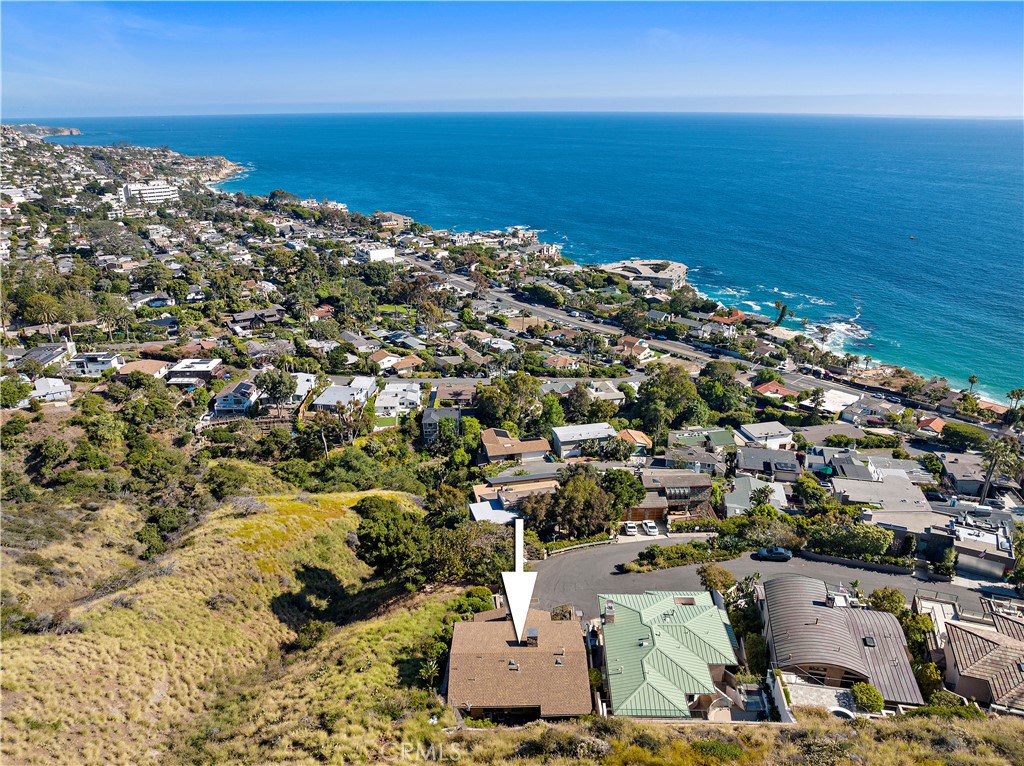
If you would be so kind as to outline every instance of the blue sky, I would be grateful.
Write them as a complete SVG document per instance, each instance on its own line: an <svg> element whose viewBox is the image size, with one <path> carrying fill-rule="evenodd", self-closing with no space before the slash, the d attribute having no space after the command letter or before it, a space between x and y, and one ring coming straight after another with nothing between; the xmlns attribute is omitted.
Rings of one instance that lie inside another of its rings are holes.
<svg viewBox="0 0 1024 766"><path fill-rule="evenodd" d="M355 111L624 110L785 112L965 116L1021 116L1024 87L1024 3L599 3L143 3L4 3L2 11L2 106L4 118Z"/></svg>

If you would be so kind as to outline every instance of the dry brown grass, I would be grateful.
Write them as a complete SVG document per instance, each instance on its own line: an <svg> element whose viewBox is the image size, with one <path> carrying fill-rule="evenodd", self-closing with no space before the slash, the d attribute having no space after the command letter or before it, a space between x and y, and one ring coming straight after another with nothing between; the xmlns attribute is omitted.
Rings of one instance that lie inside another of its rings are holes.
<svg viewBox="0 0 1024 766"><path fill-rule="evenodd" d="M134 534L141 522L138 515L117 502L92 512L69 506L62 511L72 521L64 527L65 531L73 531L72 539L64 539L31 551L6 548L0 551L0 577L4 589L16 595L31 612L57 611L68 608L91 593L96 583L138 564Z"/></svg>
<svg viewBox="0 0 1024 766"><path fill-rule="evenodd" d="M357 525L350 508L364 493L322 495L307 503L290 497L264 497L271 510L246 517L235 516L229 506L218 509L191 535L188 544L155 563L160 576L151 576L125 590L76 606L70 615L87 626L80 635L19 635L4 642L2 762L7 763L142 764L156 762L163 742L175 728L205 711L227 681L255 671L278 659L281 645L293 640L296 633L270 608L281 594L300 589L294 577L302 566L313 566L335 578L341 587L357 590L369 572L345 544L345 535ZM220 601L216 609L210 606L211 596Z"/></svg>

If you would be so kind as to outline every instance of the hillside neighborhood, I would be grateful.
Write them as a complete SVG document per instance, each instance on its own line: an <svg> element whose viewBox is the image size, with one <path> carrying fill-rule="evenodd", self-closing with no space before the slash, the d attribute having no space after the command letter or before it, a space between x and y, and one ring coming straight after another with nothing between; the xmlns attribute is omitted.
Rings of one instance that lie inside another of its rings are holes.
<svg viewBox="0 0 1024 766"><path fill-rule="evenodd" d="M435 230L399 212L356 213L339 201L300 198L281 189L262 196L221 192L213 185L239 169L227 160L130 146L92 147L52 143L3 125L6 173L0 193L3 357L2 400L4 563L17 564L23 580L3 579L4 636L79 633L75 608L91 599L113 598L117 588L46 553L47 547L75 537L79 514L116 506L130 537L118 549L125 579L191 544L214 508L231 506L247 524L265 512L267 494L317 506L319 496L361 492L346 543L387 598L475 586L416 661L420 680L463 728L598 716L665 721L794 723L811 708L844 719L926 714L1024 716L1024 492L1024 387L991 402L974 391L985 370L972 371L970 388L828 349L828 328L808 327L780 301L770 317L711 302L688 284L685 264L646 257L599 265L576 264L525 226L482 232ZM510 526L522 518L545 603L530 604L525 642L516 635L498 575L511 566ZM294 603L275 604L294 651L314 646L336 621L309 617L322 594L296 575ZM552 569L558 559L595 578L585 590L561 593ZM35 599L32 578L74 588L74 599ZM621 592L596 585L613 557ZM218 591L209 611L238 606ZM254 545L273 549L279 530Z"/></svg>

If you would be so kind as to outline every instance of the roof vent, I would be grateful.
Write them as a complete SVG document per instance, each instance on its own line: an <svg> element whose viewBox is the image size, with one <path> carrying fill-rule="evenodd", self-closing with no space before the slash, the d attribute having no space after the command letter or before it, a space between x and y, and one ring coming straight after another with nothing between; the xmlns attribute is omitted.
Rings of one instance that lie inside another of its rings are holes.
<svg viewBox="0 0 1024 766"><path fill-rule="evenodd" d="M863 636L863 642L864 646L869 647L876 647L876 642L874 636Z"/></svg>
<svg viewBox="0 0 1024 766"><path fill-rule="evenodd" d="M556 667L559 667L563 665L563 663L561 659L556 657L555 662L556 663L554 663Z"/></svg>
<svg viewBox="0 0 1024 766"><path fill-rule="evenodd" d="M1019 671L1024 672L1024 661L1018 661L1017 666Z"/></svg>
<svg viewBox="0 0 1024 766"><path fill-rule="evenodd" d="M508 662L508 669L514 671L519 671L519 664L515 660L511 659Z"/></svg>

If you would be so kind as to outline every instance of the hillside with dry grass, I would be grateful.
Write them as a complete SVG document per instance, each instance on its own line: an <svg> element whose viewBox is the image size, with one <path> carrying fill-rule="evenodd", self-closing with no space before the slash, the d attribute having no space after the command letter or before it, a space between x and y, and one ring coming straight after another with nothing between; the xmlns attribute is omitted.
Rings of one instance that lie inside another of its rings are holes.
<svg viewBox="0 0 1024 766"><path fill-rule="evenodd" d="M228 683L280 662L305 623L316 619L333 628L382 603L388 594L362 588L371 570L356 558L345 539L358 523L350 507L367 493L340 493L314 497L274 496L259 498L243 510L229 503L213 511L174 552L140 565L117 551L134 532L116 506L100 511L81 548L64 541L39 548L28 562L13 561L3 569L4 588L26 593L24 598L34 605L61 600L66 606L65 622L81 632L11 635L4 640L3 695L3 763L143 764L157 761L168 735L207 710ZM32 573L44 561L59 561L64 568L82 573L70 585L34 584ZM81 596L92 577L103 581L92 597Z"/></svg>

